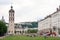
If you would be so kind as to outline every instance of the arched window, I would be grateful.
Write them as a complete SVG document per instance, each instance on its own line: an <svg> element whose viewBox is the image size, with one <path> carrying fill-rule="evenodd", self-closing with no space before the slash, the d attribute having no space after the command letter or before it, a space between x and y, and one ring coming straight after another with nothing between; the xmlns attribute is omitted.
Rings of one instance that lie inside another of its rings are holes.
<svg viewBox="0 0 60 40"><path fill-rule="evenodd" d="M56 27L54 25L53 30L56 31Z"/></svg>
<svg viewBox="0 0 60 40"><path fill-rule="evenodd" d="M20 32L21 34L21 31Z"/></svg>

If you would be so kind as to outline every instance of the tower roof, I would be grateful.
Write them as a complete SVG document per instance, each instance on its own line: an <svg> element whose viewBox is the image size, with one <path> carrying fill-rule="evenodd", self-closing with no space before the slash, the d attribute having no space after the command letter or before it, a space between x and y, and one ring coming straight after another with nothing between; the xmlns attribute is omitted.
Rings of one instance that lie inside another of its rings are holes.
<svg viewBox="0 0 60 40"><path fill-rule="evenodd" d="M13 7L14 6L11 6L11 10Z"/></svg>
<svg viewBox="0 0 60 40"><path fill-rule="evenodd" d="M10 12L14 12L13 7L12 5L11 8L9 11Z"/></svg>

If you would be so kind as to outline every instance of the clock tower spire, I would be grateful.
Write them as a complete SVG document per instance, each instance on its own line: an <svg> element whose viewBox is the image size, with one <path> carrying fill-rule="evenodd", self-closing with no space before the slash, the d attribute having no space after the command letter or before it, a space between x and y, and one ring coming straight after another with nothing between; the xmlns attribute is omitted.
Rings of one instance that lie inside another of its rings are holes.
<svg viewBox="0 0 60 40"><path fill-rule="evenodd" d="M13 6L11 6L11 9L9 11L9 25L8 30L8 34L14 34L14 15L15 11L13 10Z"/></svg>

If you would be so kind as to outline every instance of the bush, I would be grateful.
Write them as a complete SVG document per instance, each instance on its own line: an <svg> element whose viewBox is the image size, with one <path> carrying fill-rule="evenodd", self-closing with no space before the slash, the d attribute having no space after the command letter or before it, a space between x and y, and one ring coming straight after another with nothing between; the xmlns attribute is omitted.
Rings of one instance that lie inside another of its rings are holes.
<svg viewBox="0 0 60 40"><path fill-rule="evenodd" d="M38 30L36 29L31 29L33 30L29 29L28 29L27 33L37 33Z"/></svg>

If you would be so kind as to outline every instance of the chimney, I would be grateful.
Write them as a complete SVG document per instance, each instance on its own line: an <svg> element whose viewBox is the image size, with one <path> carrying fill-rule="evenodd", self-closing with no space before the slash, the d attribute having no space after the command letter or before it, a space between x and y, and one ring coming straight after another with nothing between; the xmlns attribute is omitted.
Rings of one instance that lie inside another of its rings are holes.
<svg viewBox="0 0 60 40"><path fill-rule="evenodd" d="M59 6L59 11L60 9L60 4Z"/></svg>
<svg viewBox="0 0 60 40"><path fill-rule="evenodd" d="M57 7L57 12L59 10Z"/></svg>
<svg viewBox="0 0 60 40"><path fill-rule="evenodd" d="M59 6L59 12L60 10L60 4Z"/></svg>

